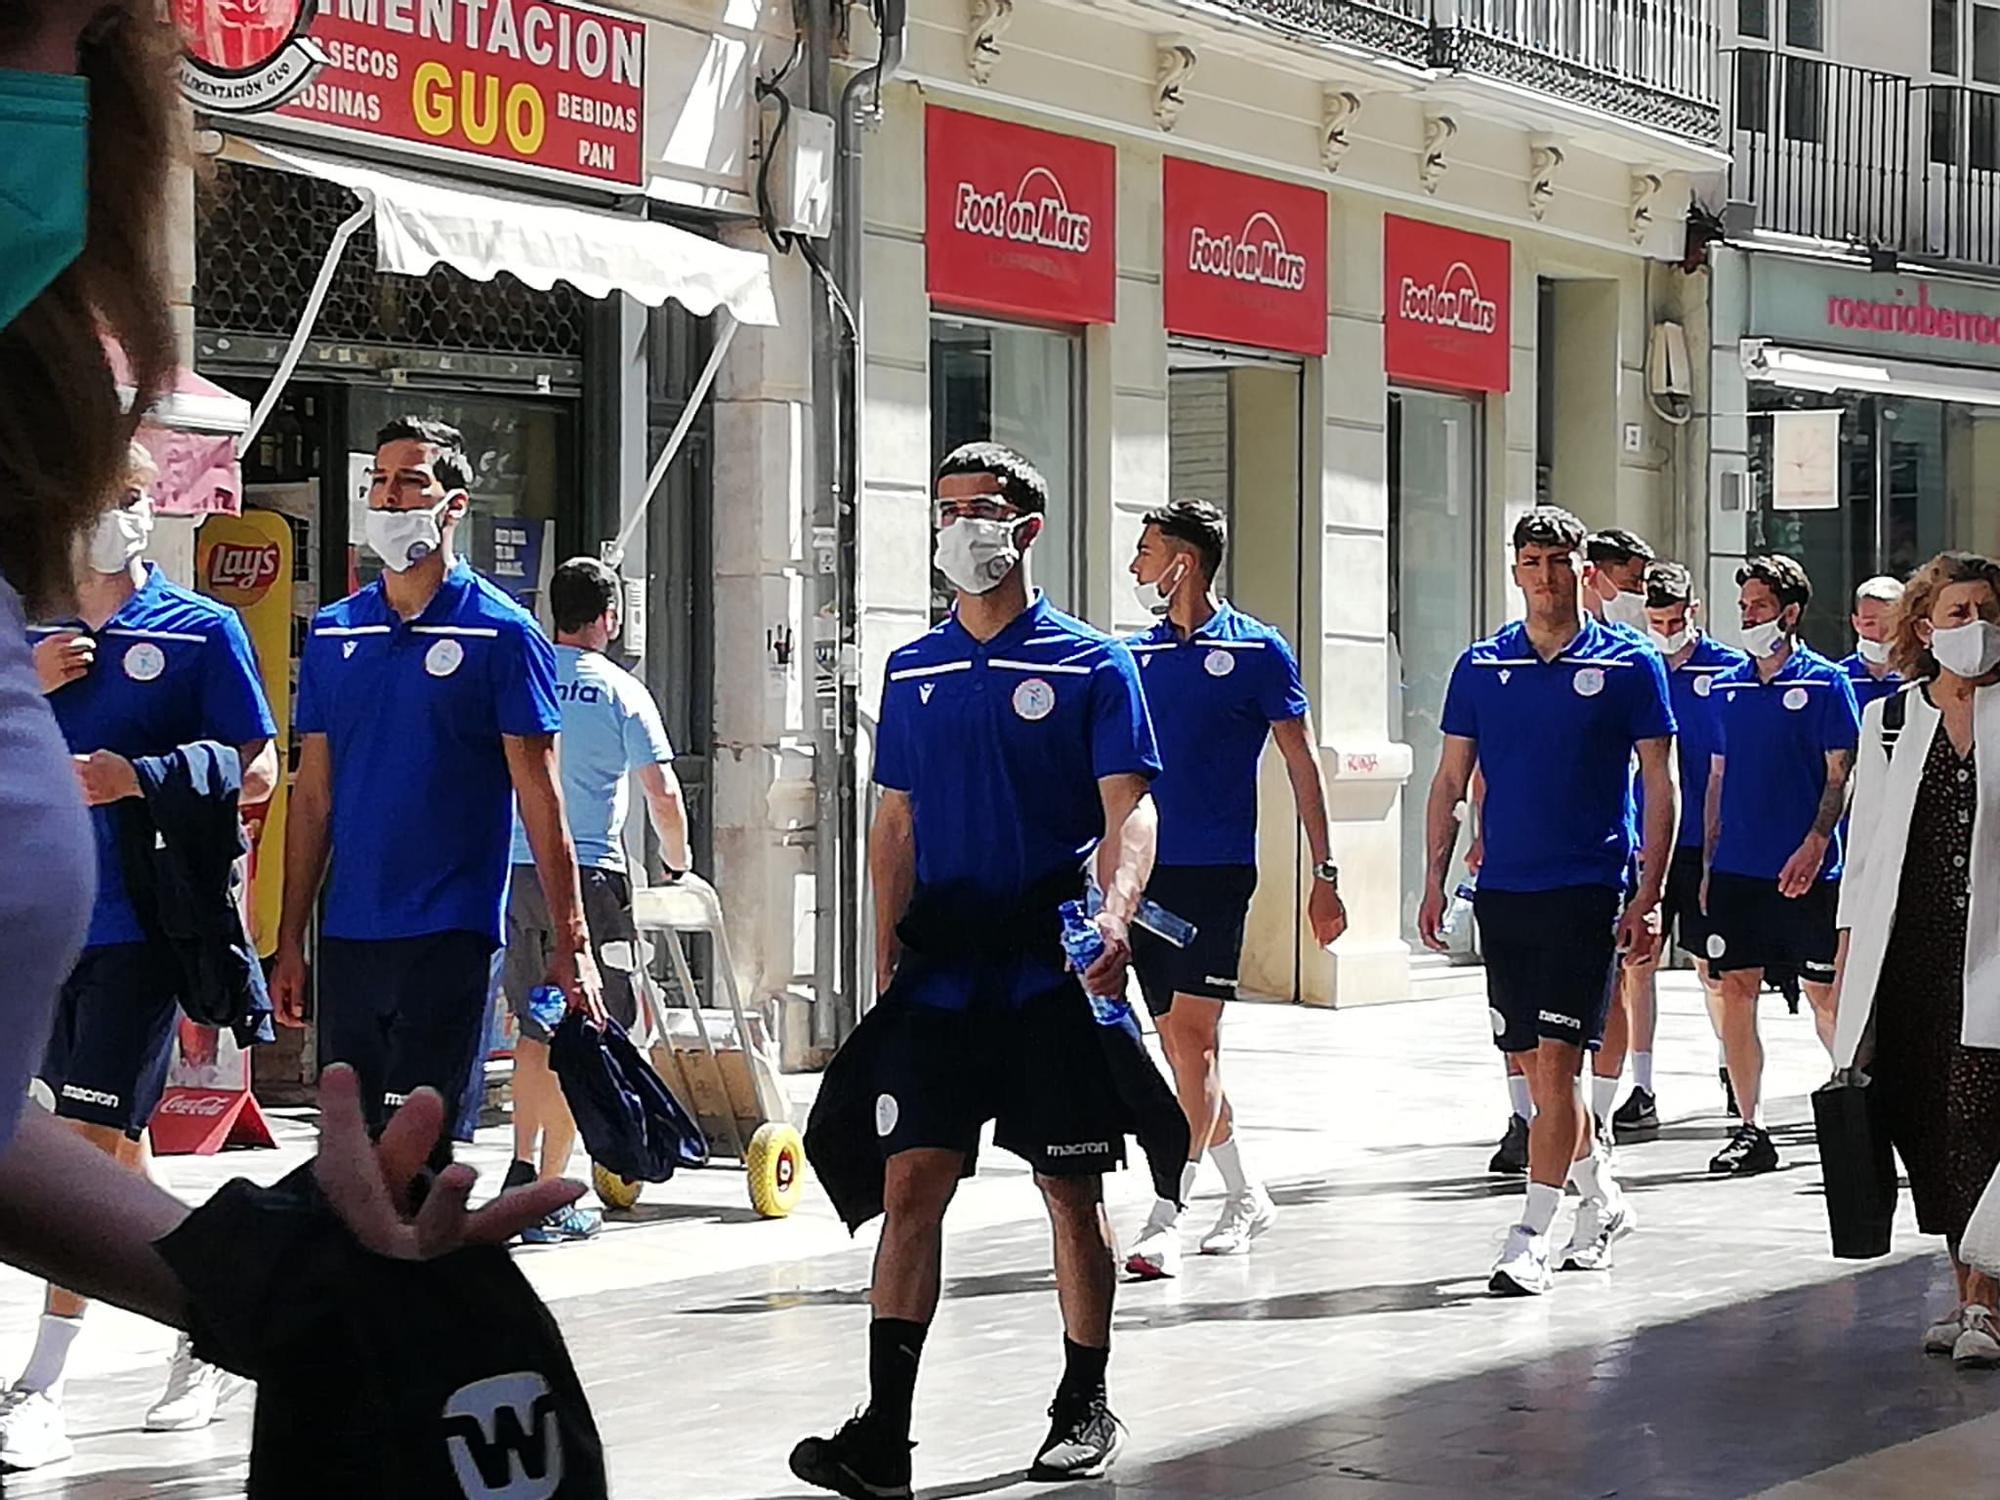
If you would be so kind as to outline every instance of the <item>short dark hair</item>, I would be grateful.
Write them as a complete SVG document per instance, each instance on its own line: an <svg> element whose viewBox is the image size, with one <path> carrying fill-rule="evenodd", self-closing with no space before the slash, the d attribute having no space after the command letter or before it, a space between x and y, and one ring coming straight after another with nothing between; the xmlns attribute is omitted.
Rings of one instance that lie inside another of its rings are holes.
<svg viewBox="0 0 2000 1500"><path fill-rule="evenodd" d="M1583 523L1567 510L1553 506L1536 506L1523 514L1516 522L1512 534L1512 548L1517 554L1528 546L1560 547L1573 552L1583 547L1587 533Z"/></svg>
<svg viewBox="0 0 2000 1500"><path fill-rule="evenodd" d="M1023 513L1045 514L1048 503L1048 486L1040 471L1024 456L1006 445L989 441L977 441L964 444L948 453L936 468L934 481L955 475L987 475L999 481L1001 497Z"/></svg>
<svg viewBox="0 0 2000 1500"><path fill-rule="evenodd" d="M619 577L612 568L595 558L580 556L565 561L553 571L549 593L551 609L556 629L564 633L574 632L599 619L619 602Z"/></svg>
<svg viewBox="0 0 2000 1500"><path fill-rule="evenodd" d="M1612 527L1600 530L1588 536L1585 543L1586 560L1592 563L1626 564L1634 560L1654 561L1656 555L1650 544L1636 534L1623 528Z"/></svg>
<svg viewBox="0 0 2000 1500"><path fill-rule="evenodd" d="M1647 607L1651 609L1666 609L1694 603L1694 583L1689 569L1677 562L1661 560L1650 563L1644 574L1644 589Z"/></svg>
<svg viewBox="0 0 2000 1500"><path fill-rule="evenodd" d="M1738 587L1752 580L1764 583L1777 597L1781 609L1795 604L1803 610L1812 598L1812 585L1804 567L1794 558L1781 554L1771 554L1752 558L1737 570L1735 577Z"/></svg>
<svg viewBox="0 0 2000 1500"><path fill-rule="evenodd" d="M376 434L376 449L396 441L416 441L432 446L437 450L432 470L446 489L470 492L474 475L465 450L463 436L459 430L442 421L411 415L405 415L388 421Z"/></svg>
<svg viewBox="0 0 2000 1500"><path fill-rule="evenodd" d="M1157 528L1162 535L1195 549L1205 578L1213 582L1220 570L1227 546L1227 522L1221 511L1208 501L1193 498L1181 498L1146 513L1141 520L1143 525Z"/></svg>

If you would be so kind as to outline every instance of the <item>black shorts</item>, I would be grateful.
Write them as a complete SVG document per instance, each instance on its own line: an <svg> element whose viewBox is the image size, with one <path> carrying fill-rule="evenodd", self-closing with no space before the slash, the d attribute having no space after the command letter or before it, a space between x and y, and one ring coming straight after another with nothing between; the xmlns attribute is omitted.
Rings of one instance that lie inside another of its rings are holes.
<svg viewBox="0 0 2000 1500"><path fill-rule="evenodd" d="M580 870L582 900L608 1012L629 1033L638 1020L633 975L638 966L638 947L629 877L623 872L586 866ZM517 864L511 873L506 919L506 949L502 981L509 1009L518 1021L522 1037L546 1043L549 1033L529 1015L528 1002L532 991L544 983L554 942L553 923L535 866Z"/></svg>
<svg viewBox="0 0 2000 1500"><path fill-rule="evenodd" d="M358 1072L364 1115L375 1128L416 1088L430 1086L443 1096L447 1124L456 1120L475 1065L486 1045L494 946L487 934L458 930L409 938L364 940L323 937L319 943L317 1023L319 1066L346 1062Z"/></svg>
<svg viewBox="0 0 2000 1500"><path fill-rule="evenodd" d="M1791 971L1807 982L1827 984L1833 981L1837 943L1838 881L1818 880L1804 896L1794 899L1782 895L1775 880L1714 873L1710 877L1708 959L1714 974L1760 969L1775 974Z"/></svg>
<svg viewBox="0 0 2000 1500"><path fill-rule="evenodd" d="M1706 960L1712 925L1702 910L1700 896L1704 870L1704 850L1698 846L1684 846L1675 849L1663 898L1663 917L1666 930L1683 952Z"/></svg>
<svg viewBox="0 0 2000 1500"><path fill-rule="evenodd" d="M1135 923L1131 931L1133 962L1147 1009L1156 1019L1169 1013L1176 993L1220 1001L1236 999L1239 967L1248 908L1257 884L1258 871L1254 865L1235 866L1157 866L1151 875L1146 896L1166 911L1193 924L1197 930L1188 948L1180 949Z"/></svg>
<svg viewBox="0 0 2000 1500"><path fill-rule="evenodd" d="M884 1039L877 1061L875 1121L884 1158L922 1147L964 1152L970 1172L985 1122L994 1122L994 1142L1046 1176L1083 1176L1114 1170L1125 1164L1125 1140L1114 1086L1085 994L1073 977L1017 1006L983 1004L960 1012L895 1000L894 1031Z"/></svg>
<svg viewBox="0 0 2000 1500"><path fill-rule="evenodd" d="M1616 930L1623 896L1607 886L1584 886L1528 893L1478 889L1474 897L1496 1045L1505 1053L1533 1051L1544 1038L1594 1050L1600 1044L1617 973Z"/></svg>
<svg viewBox="0 0 2000 1500"><path fill-rule="evenodd" d="M134 1141L141 1137L164 1092L177 1022L181 972L174 956L145 942L98 946L84 950L62 988L39 1075L55 1095L55 1112L59 1117L121 1130Z"/></svg>

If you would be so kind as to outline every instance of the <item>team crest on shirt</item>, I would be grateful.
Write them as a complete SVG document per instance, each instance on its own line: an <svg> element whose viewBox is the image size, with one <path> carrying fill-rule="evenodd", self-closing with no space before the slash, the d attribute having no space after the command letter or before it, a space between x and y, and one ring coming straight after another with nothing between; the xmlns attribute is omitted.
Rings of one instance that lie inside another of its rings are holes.
<svg viewBox="0 0 2000 1500"><path fill-rule="evenodd" d="M1227 649L1217 648L1208 652L1204 660L1204 669L1208 675L1218 678L1225 677L1234 671L1236 663L1233 656Z"/></svg>
<svg viewBox="0 0 2000 1500"><path fill-rule="evenodd" d="M442 678L452 675L460 666L464 658L464 648L457 640L447 637L434 643L426 654L424 661L426 671L434 677Z"/></svg>
<svg viewBox="0 0 2000 1500"><path fill-rule="evenodd" d="M1696 696L1703 698L1709 697L1713 690L1713 676L1704 674L1697 676L1694 680L1692 687Z"/></svg>
<svg viewBox="0 0 2000 1500"><path fill-rule="evenodd" d="M342 653L343 659L351 658L357 649L358 643L350 640L342 643Z"/></svg>
<svg viewBox="0 0 2000 1500"><path fill-rule="evenodd" d="M149 682L158 678L165 669L165 656L160 647L149 642L140 642L129 648L123 659L123 667L128 677L138 682Z"/></svg>
<svg viewBox="0 0 2000 1500"><path fill-rule="evenodd" d="M1038 721L1048 716L1055 706L1055 693L1049 683L1039 678L1029 678L1018 685L1012 696L1012 706L1019 717L1030 722Z"/></svg>
<svg viewBox="0 0 2000 1500"><path fill-rule="evenodd" d="M1806 688L1796 686L1787 690L1782 701L1784 706L1787 710L1795 712L1801 710L1807 705L1808 695Z"/></svg>
<svg viewBox="0 0 2000 1500"><path fill-rule="evenodd" d="M1593 697L1602 692L1605 681L1603 669L1595 667L1586 667L1578 670L1573 680L1573 689L1578 696Z"/></svg>

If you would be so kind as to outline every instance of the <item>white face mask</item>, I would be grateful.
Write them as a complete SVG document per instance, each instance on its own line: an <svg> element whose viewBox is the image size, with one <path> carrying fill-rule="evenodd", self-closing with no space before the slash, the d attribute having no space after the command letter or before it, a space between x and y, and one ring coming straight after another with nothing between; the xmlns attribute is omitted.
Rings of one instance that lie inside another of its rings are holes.
<svg viewBox="0 0 2000 1500"><path fill-rule="evenodd" d="M1648 628L1647 635L1652 642L1663 655L1670 657L1681 651L1693 638L1694 633L1691 627L1685 627L1670 635Z"/></svg>
<svg viewBox="0 0 2000 1500"><path fill-rule="evenodd" d="M1944 669L1964 678L1975 678L1985 675L2000 664L2000 624L1984 620L1975 620L1962 625L1934 629L1930 644L1932 654Z"/></svg>
<svg viewBox="0 0 2000 1500"><path fill-rule="evenodd" d="M365 512L365 535L369 546L391 571L400 572L418 564L442 547L441 515L450 503L448 498L430 509L384 510L370 509Z"/></svg>
<svg viewBox="0 0 2000 1500"><path fill-rule="evenodd" d="M979 596L992 590L1018 565L1023 555L1015 537L1021 521L959 517L937 533L935 557L939 570L957 591Z"/></svg>
<svg viewBox="0 0 2000 1500"><path fill-rule="evenodd" d="M1135 579L1133 585L1135 597L1140 607L1155 617L1164 617L1169 611L1174 593L1185 580L1187 575L1184 568L1178 575L1163 573L1159 579L1150 583Z"/></svg>
<svg viewBox="0 0 2000 1500"><path fill-rule="evenodd" d="M111 509L99 517L87 540L86 561L93 572L106 575L115 575L126 571L132 561L143 554L154 527L153 501L143 498L130 506Z"/></svg>
<svg viewBox="0 0 2000 1500"><path fill-rule="evenodd" d="M1767 658L1775 654L1787 636L1784 628L1777 620L1744 627L1742 634L1744 647L1753 656L1760 659Z"/></svg>
<svg viewBox="0 0 2000 1500"><path fill-rule="evenodd" d="M1621 592L1604 602L1604 617L1607 622L1626 626L1641 631L1646 629L1646 603L1644 594Z"/></svg>
<svg viewBox="0 0 2000 1500"><path fill-rule="evenodd" d="M1865 638L1857 638L1857 652L1867 664L1874 665L1884 665L1889 659L1891 647L1888 642L1871 641Z"/></svg>

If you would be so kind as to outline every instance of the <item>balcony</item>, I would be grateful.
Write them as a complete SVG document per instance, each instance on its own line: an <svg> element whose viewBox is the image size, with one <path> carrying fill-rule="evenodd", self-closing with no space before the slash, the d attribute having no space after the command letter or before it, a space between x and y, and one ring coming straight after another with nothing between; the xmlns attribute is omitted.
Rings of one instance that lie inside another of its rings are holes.
<svg viewBox="0 0 2000 1500"><path fill-rule="evenodd" d="M1947 261L1991 267L2000 263L2000 124L2000 94L1951 84L1916 88L1923 149L1918 178L1923 232L1919 243L1907 247L1914 253Z"/></svg>
<svg viewBox="0 0 2000 1500"><path fill-rule="evenodd" d="M1380 55L1400 63L1419 68L1427 67L1431 49L1431 0L1226 0L1228 7L1280 32L1316 42L1329 41Z"/></svg>

